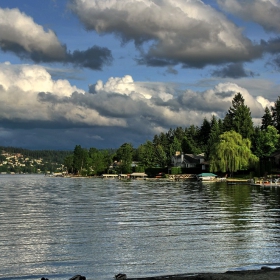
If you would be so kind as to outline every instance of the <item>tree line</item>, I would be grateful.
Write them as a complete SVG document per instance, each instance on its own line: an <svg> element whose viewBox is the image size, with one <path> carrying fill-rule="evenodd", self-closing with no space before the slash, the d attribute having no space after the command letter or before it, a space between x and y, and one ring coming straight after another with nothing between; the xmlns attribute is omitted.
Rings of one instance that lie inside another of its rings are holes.
<svg viewBox="0 0 280 280"><path fill-rule="evenodd" d="M200 127L193 125L185 128L179 127L173 129L169 129L166 133L162 132L154 136L152 140L148 140L135 149L131 143L125 143L115 150L99 150L95 148L85 149L78 145L74 149L73 153L65 158L64 163L70 173L78 174L97 175L103 173L107 173L114 167L114 172L123 173L129 173L133 171L144 171L149 168L165 168L171 165L172 156L177 152L188 154L199 154L204 153L206 161L209 161L209 170L213 172L234 172L251 168L256 169L260 164L260 160L269 156L279 148L280 116L280 96L271 108L266 107L262 119L260 126L254 126L250 109L245 103L245 101L241 93L237 93L232 100L232 104L225 115L224 119L218 119L214 114L210 120L205 117ZM137 167L132 166L133 161L137 162Z"/></svg>

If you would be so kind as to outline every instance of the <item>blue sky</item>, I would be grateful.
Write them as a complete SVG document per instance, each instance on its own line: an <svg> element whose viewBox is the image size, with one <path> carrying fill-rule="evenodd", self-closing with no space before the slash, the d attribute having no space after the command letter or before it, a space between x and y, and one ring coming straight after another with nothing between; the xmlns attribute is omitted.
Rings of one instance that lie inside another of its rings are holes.
<svg viewBox="0 0 280 280"><path fill-rule="evenodd" d="M135 148L157 134L179 126L185 128L192 124L200 126L204 118L210 120L212 115L222 119L230 106L233 96L239 92L243 95L246 104L250 107L255 125L259 125L265 106L272 106L279 96L280 42L280 0L204 0L60 0L1 0L0 5L0 145L37 149L63 149L72 150L77 143L84 147L117 148L125 142L132 143Z"/></svg>

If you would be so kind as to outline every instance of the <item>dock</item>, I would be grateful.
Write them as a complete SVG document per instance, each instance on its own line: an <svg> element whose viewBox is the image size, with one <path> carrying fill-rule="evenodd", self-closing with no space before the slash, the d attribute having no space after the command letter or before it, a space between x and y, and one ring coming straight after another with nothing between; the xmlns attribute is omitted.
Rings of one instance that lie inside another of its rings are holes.
<svg viewBox="0 0 280 280"><path fill-rule="evenodd" d="M251 185L252 183L253 182L249 179L229 179L229 178L226 180L227 184L232 185L238 185L236 184L241 185L239 184L247 185Z"/></svg>
<svg viewBox="0 0 280 280"><path fill-rule="evenodd" d="M197 178L195 174L171 174L169 175L168 176L169 180L178 181L182 181L186 180L195 179Z"/></svg>

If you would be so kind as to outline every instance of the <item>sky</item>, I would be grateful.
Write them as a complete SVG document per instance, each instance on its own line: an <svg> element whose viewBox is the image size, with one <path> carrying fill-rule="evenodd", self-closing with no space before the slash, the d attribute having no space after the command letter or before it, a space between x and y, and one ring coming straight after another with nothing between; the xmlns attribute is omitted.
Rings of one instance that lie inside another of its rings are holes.
<svg viewBox="0 0 280 280"><path fill-rule="evenodd" d="M33 149L73 150L76 144L86 148L94 147L98 149L117 148L126 143L131 143L135 148L149 140L153 140L154 135L167 132L170 128L200 126L205 118L210 120L214 114L218 118L224 118L236 93L240 92L250 110L255 126L259 125L266 106L272 107L280 94L280 1L275 0L45 0L0 0L0 146L10 146Z"/></svg>

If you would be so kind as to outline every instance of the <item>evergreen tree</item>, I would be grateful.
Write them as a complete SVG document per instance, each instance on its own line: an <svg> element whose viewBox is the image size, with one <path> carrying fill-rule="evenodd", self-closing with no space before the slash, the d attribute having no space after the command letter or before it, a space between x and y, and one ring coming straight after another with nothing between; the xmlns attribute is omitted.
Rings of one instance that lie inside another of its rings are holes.
<svg viewBox="0 0 280 280"><path fill-rule="evenodd" d="M73 169L75 174L77 174L81 175L84 168L86 171L88 167L88 152L87 150L82 148L80 145L76 145L74 149L73 158Z"/></svg>
<svg viewBox="0 0 280 280"><path fill-rule="evenodd" d="M183 139L183 143L182 148L183 146L183 151L191 149L190 150L193 152L187 152L185 153L190 153L199 154L202 152L201 148L199 144L199 128L196 126L192 125L188 128L187 128L185 133L186 137Z"/></svg>
<svg viewBox="0 0 280 280"><path fill-rule="evenodd" d="M273 125L273 121L272 114L269 108L267 106L265 109L265 113L262 118L262 122L261 129L263 130L268 129L266 128L270 125Z"/></svg>
<svg viewBox="0 0 280 280"><path fill-rule="evenodd" d="M161 145L166 153L168 153L169 149L169 141L166 134L162 132L158 135L155 135L153 140L153 144L157 146L157 145Z"/></svg>
<svg viewBox="0 0 280 280"><path fill-rule="evenodd" d="M201 151L197 146L191 138L190 140L187 136L183 138L182 145L182 150L184 154L200 154L201 152Z"/></svg>
<svg viewBox="0 0 280 280"><path fill-rule="evenodd" d="M277 129L273 126L269 125L265 130L261 130L257 128L256 129L254 140L254 145L253 150L255 155L260 158L266 157L271 155L276 150L278 146L279 136Z"/></svg>
<svg viewBox="0 0 280 280"><path fill-rule="evenodd" d="M167 156L162 146L161 145L157 145L156 147L155 145L155 161L156 165L160 166L161 167L166 167L168 163Z"/></svg>
<svg viewBox="0 0 280 280"><path fill-rule="evenodd" d="M224 129L223 120L221 119L218 120L218 124L220 131L220 133L224 132Z"/></svg>
<svg viewBox="0 0 280 280"><path fill-rule="evenodd" d="M170 157L174 156L178 150L178 152L179 152L183 151L182 150L181 142L176 138L178 137L174 137L173 141L170 146Z"/></svg>
<svg viewBox="0 0 280 280"><path fill-rule="evenodd" d="M95 175L100 174L105 172L110 164L111 160L108 164L108 155L110 159L110 157L107 150L99 150L95 148L90 148L89 151L90 164L89 169L89 174L93 174Z"/></svg>
<svg viewBox="0 0 280 280"><path fill-rule="evenodd" d="M170 128L166 134L166 137L168 141L169 146L173 141L175 135L174 134L175 131L171 128Z"/></svg>
<svg viewBox="0 0 280 280"><path fill-rule="evenodd" d="M145 143L140 145L137 150L138 155L138 159L141 165L145 167L145 168L154 167L155 165L155 153L154 144L150 141L146 141Z"/></svg>
<svg viewBox="0 0 280 280"><path fill-rule="evenodd" d="M209 137L211 130L211 125L209 121L205 118L204 118L203 122L200 128L198 133L199 143L202 150L204 153L206 150L206 148Z"/></svg>
<svg viewBox="0 0 280 280"><path fill-rule="evenodd" d="M274 104L275 105L271 107L272 116L273 124L278 131L279 133L280 131L280 95Z"/></svg>
<svg viewBox="0 0 280 280"><path fill-rule="evenodd" d="M211 120L211 129L207 143L206 148L205 154L205 158L208 159L211 151L214 145L218 142L219 138L219 136L222 132L222 128L220 127L219 123L214 115L213 116Z"/></svg>
<svg viewBox="0 0 280 280"><path fill-rule="evenodd" d="M250 110L249 107L244 104L244 100L243 96L239 93L237 93L234 97L232 101L232 106L228 111L224 119L223 126L224 124L224 131L229 131L233 130L240 134L244 138L252 139L251 138L254 132L254 128Z"/></svg>
<svg viewBox="0 0 280 280"><path fill-rule="evenodd" d="M124 143L117 151L116 154L119 161L121 162L120 167L120 172L123 173L131 173L132 169L132 164L133 154L134 150L132 144L128 143Z"/></svg>
<svg viewBox="0 0 280 280"><path fill-rule="evenodd" d="M169 139L171 136L171 130L169 130L169 132L165 134L163 132L158 135L155 136L153 140L153 143L155 147L158 147L160 145L164 152L166 156L166 160L169 165L171 161L170 154L170 143Z"/></svg>
<svg viewBox="0 0 280 280"><path fill-rule="evenodd" d="M175 137L177 138L179 142L183 142L182 141L185 135L185 131L184 130L182 127L178 127L174 129L174 137Z"/></svg>
<svg viewBox="0 0 280 280"><path fill-rule="evenodd" d="M63 163L67 169L68 173L73 173L73 167L74 169L73 164L73 155L70 155L66 157L65 156L64 163Z"/></svg>

